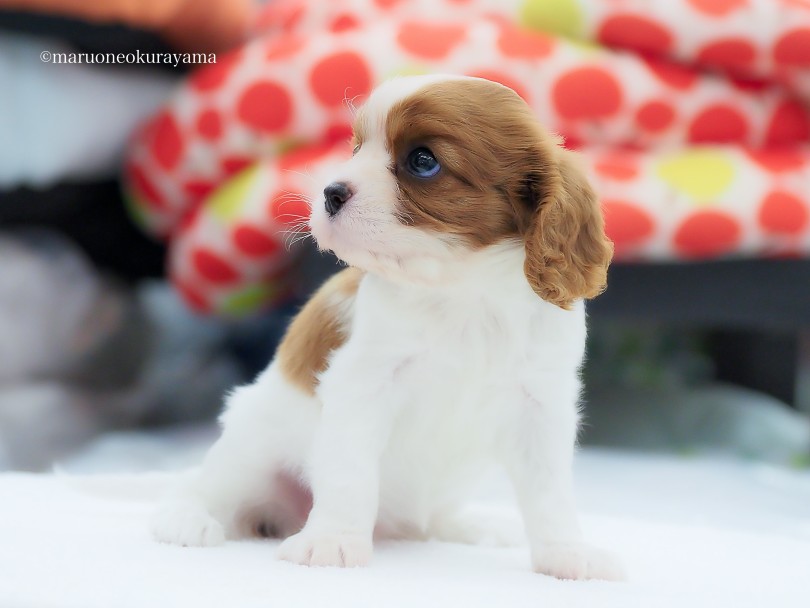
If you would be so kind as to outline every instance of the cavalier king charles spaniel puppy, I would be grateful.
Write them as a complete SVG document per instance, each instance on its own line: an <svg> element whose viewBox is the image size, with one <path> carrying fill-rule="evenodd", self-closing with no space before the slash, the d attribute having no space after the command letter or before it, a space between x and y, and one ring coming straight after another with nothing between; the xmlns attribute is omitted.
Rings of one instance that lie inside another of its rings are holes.
<svg viewBox="0 0 810 608"><path fill-rule="evenodd" d="M222 419L223 432L198 469L169 495L153 520L153 533L161 541L196 547L255 535L285 538L278 551L281 559L312 566L361 566L370 562L373 538L412 538L475 542L473 530L456 519L465 491L492 462L502 465L512 480L523 517L534 571L567 579L621 578L621 570L612 556L583 542L573 498L572 467L578 424L579 375L586 339L585 300L602 292L612 252L597 199L571 154L539 126L528 106L509 88L483 79L449 76L419 76L392 79L376 89L355 116L353 156L340 165L312 205L310 230L322 250L330 250L348 265L319 289L292 322L271 364L253 383L231 392Z"/></svg>

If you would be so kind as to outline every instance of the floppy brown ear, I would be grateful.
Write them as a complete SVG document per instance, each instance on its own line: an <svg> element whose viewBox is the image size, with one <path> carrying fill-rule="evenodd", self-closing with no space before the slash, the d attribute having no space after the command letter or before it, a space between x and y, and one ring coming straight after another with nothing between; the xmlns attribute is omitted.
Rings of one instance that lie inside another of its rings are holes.
<svg viewBox="0 0 810 608"><path fill-rule="evenodd" d="M525 234L525 260L524 271L530 285L541 298L568 310L575 299L596 297L606 288L607 269L613 254L613 243L605 236L603 216L596 195L579 167L574 153L558 148L551 158L556 158L557 172L551 167L544 167L543 183L529 187L535 193L537 204Z"/></svg>

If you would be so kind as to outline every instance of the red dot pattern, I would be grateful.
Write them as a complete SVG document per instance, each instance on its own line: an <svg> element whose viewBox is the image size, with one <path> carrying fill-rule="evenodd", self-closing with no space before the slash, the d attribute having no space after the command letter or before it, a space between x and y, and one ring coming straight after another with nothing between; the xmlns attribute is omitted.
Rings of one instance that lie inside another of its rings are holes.
<svg viewBox="0 0 810 608"><path fill-rule="evenodd" d="M191 180L184 183L183 188L185 192L191 201L198 201L204 198L213 192L217 185L213 182L202 180Z"/></svg>
<svg viewBox="0 0 810 608"><path fill-rule="evenodd" d="M192 76L189 81L189 85L191 88L201 92L209 92L221 88L227 81L231 72L239 63L241 56L237 51L229 54L217 57L216 63L206 65L198 69Z"/></svg>
<svg viewBox="0 0 810 608"><path fill-rule="evenodd" d="M434 24L423 22L406 22L400 27L397 41L404 50L421 59L432 60L438 60L444 58L452 52L466 36L466 30L463 26L446 24Z"/></svg>
<svg viewBox="0 0 810 608"><path fill-rule="evenodd" d="M689 127L689 140L697 143L716 143L745 141L748 130L748 126L745 116L733 107L719 104L708 107L696 116Z"/></svg>
<svg viewBox="0 0 810 608"><path fill-rule="evenodd" d="M810 140L810 114L807 109L794 100L785 100L778 104L768 124L764 143L778 146L793 143L797 137L803 140Z"/></svg>
<svg viewBox="0 0 810 608"><path fill-rule="evenodd" d="M198 290L197 286L192 286L183 280L176 276L171 276L173 285L190 309L201 314L207 314L211 312L212 308L207 298Z"/></svg>
<svg viewBox="0 0 810 608"><path fill-rule="evenodd" d="M352 117L345 101L359 105L377 83L388 75L413 71L457 72L488 78L510 87L528 102L544 127L566 135L566 145L595 160L590 166L619 256L660 255L689 259L711 257L762 246L753 231L768 235L770 249L797 250L809 231L807 201L790 187L810 179L810 157L800 145L810 143L810 121L807 106L772 85L793 86L795 71L810 66L810 19L799 15L809 7L798 0L781 0L785 18L758 21L757 36L734 25L753 9L749 0L672 0L679 8L664 16L640 3L608 2L588 20L583 34L630 53L583 49L550 34L522 29L508 2L501 7L486 0L434 0L427 9L422 0L340 0L317 7L301 0L276 0L262 10L256 22L271 33L192 73L179 95L137 132L124 175L151 229L184 242L172 275L197 310L214 310L231 294L260 280L256 268L271 269L284 278L288 255L277 232L309 216L308 203L284 193L312 187L288 178L329 162L334 147L346 148ZM690 144L732 144L735 182L714 201L673 200L656 192L655 164L642 159ZM231 223L211 218L206 199L230 176L259 160L273 176L251 193L260 207ZM687 28L677 20L688 14L703 26ZM753 188L736 184L750 175ZM672 227L671 217L684 218Z"/></svg>
<svg viewBox="0 0 810 608"><path fill-rule="evenodd" d="M162 212L166 210L168 206L159 190L154 186L149 178L141 167L135 164L130 164L127 168L127 178L138 200L156 212Z"/></svg>
<svg viewBox="0 0 810 608"><path fill-rule="evenodd" d="M235 174L250 166L255 162L253 158L240 156L232 156L230 157L226 157L221 160L221 171L226 176L230 176Z"/></svg>
<svg viewBox="0 0 810 608"><path fill-rule="evenodd" d="M359 20L351 14L340 14L331 21L329 28L331 32L340 32L350 30L357 28L360 24Z"/></svg>
<svg viewBox="0 0 810 608"><path fill-rule="evenodd" d="M500 51L507 58L539 59L549 56L554 48L554 39L542 33L523 30L510 25L506 24L501 26L497 44Z"/></svg>
<svg viewBox="0 0 810 608"><path fill-rule="evenodd" d="M310 216L310 205L306 203L302 194L293 192L282 192L276 194L271 197L268 208L269 213L273 220L284 225L296 225Z"/></svg>
<svg viewBox="0 0 810 608"><path fill-rule="evenodd" d="M259 81L249 86L242 94L237 105L237 115L248 126L260 132L271 134L280 132L288 126L292 119L293 111L293 103L290 95L284 86L272 81Z"/></svg>
<svg viewBox="0 0 810 608"><path fill-rule="evenodd" d="M672 45L672 37L667 28L653 20L639 15L629 14L619 14L608 18L602 23L597 35L598 40L609 46L617 46L646 53L665 54Z"/></svg>
<svg viewBox="0 0 810 608"><path fill-rule="evenodd" d="M321 140L326 145L333 145L350 141L353 135L353 131L351 125L347 122L339 122L341 123L330 124L325 130Z"/></svg>
<svg viewBox="0 0 810 608"><path fill-rule="evenodd" d="M212 140L216 140L221 136L223 131L222 120L217 110L212 109L208 109L200 113L197 119L196 127L199 134L203 139Z"/></svg>
<svg viewBox="0 0 810 608"><path fill-rule="evenodd" d="M291 7L283 16L281 23L281 28L287 32L292 32L306 16L306 8L302 3L297 6Z"/></svg>
<svg viewBox="0 0 810 608"><path fill-rule="evenodd" d="M594 165L596 172L603 177L610 180L627 181L635 179L639 174L640 170L636 162L630 157L626 155L615 154L602 156Z"/></svg>
<svg viewBox="0 0 810 608"><path fill-rule="evenodd" d="M673 241L674 246L681 255L687 258L697 258L716 257L733 251L741 237L742 231L738 220L733 216L727 213L719 211L700 211L692 214L681 223L676 232Z"/></svg>
<svg viewBox="0 0 810 608"><path fill-rule="evenodd" d="M787 32L777 41L774 47L774 58L777 63L785 65L805 68L810 67L810 28L802 28Z"/></svg>
<svg viewBox="0 0 810 608"><path fill-rule="evenodd" d="M239 278L239 274L231 263L227 262L214 252L206 249L201 248L196 250L192 253L191 259L195 269L203 279L213 283L221 284L234 282Z"/></svg>
<svg viewBox="0 0 810 608"><path fill-rule="evenodd" d="M758 92L766 90L772 86L771 83L761 79L756 78L738 77L733 75L728 78L729 83L737 89L744 92Z"/></svg>
<svg viewBox="0 0 810 608"><path fill-rule="evenodd" d="M568 72L557 80L552 93L552 97L557 111L563 118L573 120L591 120L609 117L619 111L622 100L622 94L620 86L615 77L608 71L600 67L584 67Z"/></svg>
<svg viewBox="0 0 810 608"><path fill-rule="evenodd" d="M310 75L310 86L317 100L327 107L331 108L342 105L346 99L363 98L369 94L372 86L372 76L365 58L357 53L348 51L335 53L319 61L313 68Z"/></svg>
<svg viewBox="0 0 810 608"><path fill-rule="evenodd" d="M767 171L778 173L794 171L799 170L807 166L810 162L810 158L799 149L779 147L774 149L750 149L746 150L749 157L756 163Z"/></svg>
<svg viewBox="0 0 810 608"><path fill-rule="evenodd" d="M233 240L238 250L247 256L260 258L277 253L281 248L281 243L266 234L260 230L248 224L244 224L236 227L233 233Z"/></svg>
<svg viewBox="0 0 810 608"><path fill-rule="evenodd" d="M759 223L765 231L777 234L798 235L805 231L808 225L808 218L810 214L808 210L808 203L793 194L782 191L773 191L766 196L759 211L758 219Z"/></svg>
<svg viewBox="0 0 810 608"><path fill-rule="evenodd" d="M639 107L636 113L636 120L640 127L646 131L655 133L665 130L673 124L676 114L675 110L670 103L664 101L654 100L645 103Z"/></svg>
<svg viewBox="0 0 810 608"><path fill-rule="evenodd" d="M756 48L752 43L743 38L729 38L709 43L698 52L697 59L702 63L719 67L735 69L744 68L751 65L754 61L756 57Z"/></svg>
<svg viewBox="0 0 810 608"><path fill-rule="evenodd" d="M681 90L687 90L691 88L698 82L699 78L696 72L685 67L668 61L661 60L654 58L645 58L645 64L649 69L659 80L673 88Z"/></svg>
<svg viewBox="0 0 810 608"><path fill-rule="evenodd" d="M180 219L177 226L177 232L184 232L193 228L200 217L203 209L202 208L201 199L198 199L185 210Z"/></svg>
<svg viewBox="0 0 810 608"><path fill-rule="evenodd" d="M622 252L626 249L640 244L653 235L655 223L650 214L631 202L619 200L606 200L601 203L605 219L605 228L607 236L614 242L617 252Z"/></svg>
<svg viewBox="0 0 810 608"><path fill-rule="evenodd" d="M264 56L267 61L280 61L294 56L305 47L305 41L301 38L297 36L288 36L272 43L266 50Z"/></svg>
<svg viewBox="0 0 810 608"><path fill-rule="evenodd" d="M284 154L278 158L278 166L282 171L297 170L306 170L307 166L317 162L334 150L334 146L324 142L324 144L306 147L296 148Z"/></svg>
<svg viewBox="0 0 810 608"><path fill-rule="evenodd" d="M165 113L158 116L153 127L153 138L151 144L151 152L153 156L162 169L169 171L173 170L179 162L183 153L183 140L177 123L171 114Z"/></svg>
<svg viewBox="0 0 810 608"><path fill-rule="evenodd" d="M700 12L713 17L722 17L734 12L746 6L750 0L687 0L691 5Z"/></svg>

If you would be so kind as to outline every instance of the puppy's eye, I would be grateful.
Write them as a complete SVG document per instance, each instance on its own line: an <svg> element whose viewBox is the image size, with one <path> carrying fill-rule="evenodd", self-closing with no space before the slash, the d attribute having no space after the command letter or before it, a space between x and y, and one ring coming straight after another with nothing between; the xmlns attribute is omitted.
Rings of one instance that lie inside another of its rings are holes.
<svg viewBox="0 0 810 608"><path fill-rule="evenodd" d="M359 143L355 145L352 151L352 156L356 155L359 151L361 147L361 143L360 145Z"/></svg>
<svg viewBox="0 0 810 608"><path fill-rule="evenodd" d="M420 178L429 178L435 176L439 171L441 167L439 163L431 151L423 146L412 151L408 156L406 160L406 169L413 175Z"/></svg>

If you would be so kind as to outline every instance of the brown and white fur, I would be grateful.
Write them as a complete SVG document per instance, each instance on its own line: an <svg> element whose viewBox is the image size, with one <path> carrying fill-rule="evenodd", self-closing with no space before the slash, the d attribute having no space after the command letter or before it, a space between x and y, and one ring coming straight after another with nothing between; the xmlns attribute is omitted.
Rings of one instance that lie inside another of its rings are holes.
<svg viewBox="0 0 810 608"><path fill-rule="evenodd" d="M374 91L355 119L355 155L339 167L322 200L314 200L309 227L321 248L332 251L351 266L325 283L293 321L274 360L254 383L234 390L221 419L224 431L199 470L168 499L152 521L158 540L185 545L212 545L254 534L282 536L280 558L305 565L356 566L370 562L373 537L469 539L470 531L453 520L469 486L492 461L502 464L514 482L536 571L564 578L620 578L620 569L611 556L583 542L572 495L572 464L578 424L579 373L586 336L584 300L603 291L612 250L595 196L570 154L538 125L526 104L510 89L486 80L443 76L392 79Z"/></svg>

